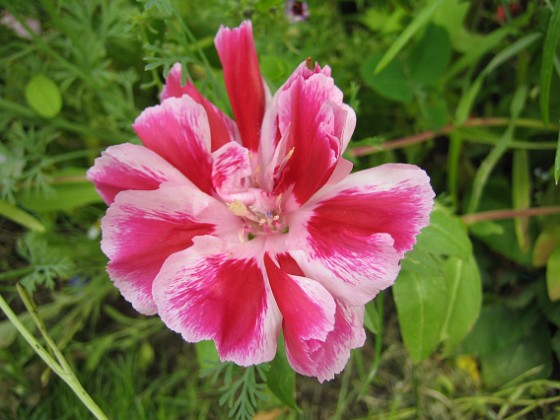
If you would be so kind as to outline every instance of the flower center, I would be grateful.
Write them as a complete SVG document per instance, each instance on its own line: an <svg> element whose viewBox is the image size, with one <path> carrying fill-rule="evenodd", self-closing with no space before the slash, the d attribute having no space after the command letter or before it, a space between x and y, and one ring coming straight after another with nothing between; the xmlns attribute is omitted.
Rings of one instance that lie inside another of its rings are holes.
<svg viewBox="0 0 560 420"><path fill-rule="evenodd" d="M227 204L228 209L235 215L239 217L243 220L243 225L240 236L242 242L252 239L256 236L265 234L284 233L288 232L288 227L281 213L281 194L274 199L261 191L258 196L251 204L247 204L239 199Z"/></svg>

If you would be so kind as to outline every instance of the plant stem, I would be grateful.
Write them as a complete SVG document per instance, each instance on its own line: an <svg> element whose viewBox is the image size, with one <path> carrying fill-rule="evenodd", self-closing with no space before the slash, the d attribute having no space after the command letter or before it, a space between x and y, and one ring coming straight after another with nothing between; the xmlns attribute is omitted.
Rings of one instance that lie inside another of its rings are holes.
<svg viewBox="0 0 560 420"><path fill-rule="evenodd" d="M348 154L353 157L359 157L385 151L407 147L427 141L439 136L448 134L458 128L469 127L481 127L506 126L511 123L511 118L471 118L464 123L458 126L450 124L438 130L431 130L416 135L399 138L385 142L384 144L373 146L366 146L358 147L348 150ZM544 129L548 131L555 131L559 128L556 126L550 126L546 127L543 123L537 120L527 119L517 119L514 126L519 127Z"/></svg>
<svg viewBox="0 0 560 420"><path fill-rule="evenodd" d="M487 211L472 214L468 214L461 217L463 222L467 225L470 225L486 221L509 219L519 217L544 216L549 215L560 214L560 206L551 206L547 207L543 207L523 209L507 209Z"/></svg>
<svg viewBox="0 0 560 420"><path fill-rule="evenodd" d="M97 419L108 420L108 418L85 390L71 369L58 348L47 334L43 323L38 316L35 306L31 301L25 291L21 294L22 287L17 285L25 305L32 304L31 308L35 308L33 311L30 311L32 317L51 348L57 357L58 361L54 360L52 356L25 327L2 296L0 294L0 307L10 321L22 336L45 363L54 372L67 384L83 403Z"/></svg>
<svg viewBox="0 0 560 420"><path fill-rule="evenodd" d="M375 349L374 361L367 377L359 392L359 396L363 396L367 392L367 388L373 380L377 374L380 364L382 352L383 321L384 313L384 293L382 292L375 298L376 308L378 313L377 317L378 323L376 326Z"/></svg>

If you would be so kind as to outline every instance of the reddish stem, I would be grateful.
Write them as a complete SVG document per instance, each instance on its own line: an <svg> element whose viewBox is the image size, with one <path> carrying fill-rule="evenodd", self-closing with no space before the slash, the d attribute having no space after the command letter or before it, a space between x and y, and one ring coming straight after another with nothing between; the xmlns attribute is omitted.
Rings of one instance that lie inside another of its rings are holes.
<svg viewBox="0 0 560 420"><path fill-rule="evenodd" d="M466 225L469 225L485 221L509 219L519 217L542 216L547 215L560 214L560 206L548 206L550 207L545 207L522 209L505 209L488 211L465 215L461 216L461 218Z"/></svg>
<svg viewBox="0 0 560 420"><path fill-rule="evenodd" d="M438 136L447 134L457 128L468 127L493 126L501 126L509 124L510 119L506 118L471 118L459 127L452 124L447 125L438 130L427 131L416 135L403 137L388 141L380 145L372 146L366 146L358 147L348 150L349 155L353 157L359 157L379 152L397 149L430 140ZM518 120L518 125L529 126L537 128L553 128L538 124L532 123L525 121Z"/></svg>

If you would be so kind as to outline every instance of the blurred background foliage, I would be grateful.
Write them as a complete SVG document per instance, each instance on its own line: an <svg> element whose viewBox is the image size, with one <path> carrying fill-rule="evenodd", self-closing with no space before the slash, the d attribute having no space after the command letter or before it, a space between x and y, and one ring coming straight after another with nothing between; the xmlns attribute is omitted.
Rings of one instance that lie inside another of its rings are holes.
<svg viewBox="0 0 560 420"><path fill-rule="evenodd" d="M560 34L560 1L545 0L384 0L307 1L309 16L301 21L292 15L294 5L281 0L210 0L203 2L171 0L41 0L21 2L0 1L0 292L19 320L47 349L60 348L85 388L110 418L166 419L175 418L263 418L557 418L560 399L560 215L558 125L560 113L558 41ZM428 170L438 197L430 226L423 231L414 250L408 253L395 286L368 304L365 324L369 334L365 347L354 352L345 372L326 384L292 374L281 351L273 363L246 369L218 363L212 343L187 344L158 320L137 315L112 286L104 270L106 260L99 248L99 222L106 208L84 174L104 147L126 141L138 142L130 126L142 109L157 103L165 74L175 62L181 62L186 74L210 100L230 112L213 38L220 25L235 26L245 19L252 19L262 73L273 92L306 57L332 67L334 78L358 116L358 126L346 156L360 169L395 161L415 163ZM90 418L89 412L18 334L14 324L0 317L0 419Z"/></svg>

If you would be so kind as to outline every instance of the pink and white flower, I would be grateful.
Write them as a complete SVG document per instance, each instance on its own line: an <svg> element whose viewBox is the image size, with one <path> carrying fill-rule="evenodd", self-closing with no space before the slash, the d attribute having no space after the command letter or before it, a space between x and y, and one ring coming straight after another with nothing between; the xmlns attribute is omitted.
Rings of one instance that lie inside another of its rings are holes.
<svg viewBox="0 0 560 420"><path fill-rule="evenodd" d="M147 315L158 314L169 328L180 333L186 341L214 340L221 359L245 366L270 361L275 357L278 335L283 332L288 360L297 372L329 381L344 368L352 349L363 345L366 336L363 328L364 304L393 283L399 271L399 261L411 249L420 230L428 224L434 196L427 174L416 166L394 163L349 174L353 165L342 157L355 127L356 117L331 77L329 68L303 62L272 98L261 76L250 21L237 28L221 28L215 39L235 122L202 96L192 84L181 85L181 65L175 65L169 73L159 105L144 110L133 125L144 146L125 144L109 147L87 174L109 207L102 223L102 249L109 259L108 272L115 285L136 310Z"/></svg>

